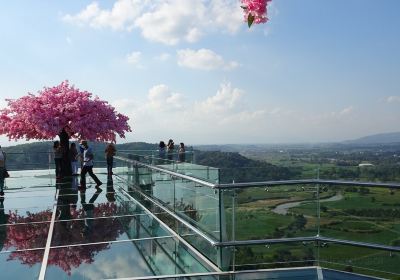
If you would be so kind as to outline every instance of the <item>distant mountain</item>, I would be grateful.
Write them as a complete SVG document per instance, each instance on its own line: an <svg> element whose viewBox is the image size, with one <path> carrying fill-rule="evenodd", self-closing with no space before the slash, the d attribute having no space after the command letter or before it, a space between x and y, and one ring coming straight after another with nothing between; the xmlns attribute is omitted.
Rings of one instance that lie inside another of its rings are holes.
<svg viewBox="0 0 400 280"><path fill-rule="evenodd" d="M400 132L393 132L391 133L384 133L371 135L352 140L345 141L345 143L352 144L383 144L396 143L400 143Z"/></svg>

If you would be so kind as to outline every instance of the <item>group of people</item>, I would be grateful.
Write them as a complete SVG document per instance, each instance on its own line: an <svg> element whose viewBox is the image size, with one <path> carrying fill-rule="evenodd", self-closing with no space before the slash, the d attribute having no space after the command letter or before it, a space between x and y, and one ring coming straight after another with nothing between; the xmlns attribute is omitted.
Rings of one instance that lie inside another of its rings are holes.
<svg viewBox="0 0 400 280"><path fill-rule="evenodd" d="M174 153L175 145L173 140L169 139L167 146L164 141L160 141L159 146L159 158L164 159L165 159L166 155L168 160L173 160L174 158ZM181 142L178 149L177 153L179 162L185 162L186 152L184 143Z"/></svg>
<svg viewBox="0 0 400 280"><path fill-rule="evenodd" d="M81 172L80 175L80 184L82 188L86 188L86 174L88 173L95 182L96 184L96 189L98 189L102 183L94 173L93 171L94 161L93 163L94 154L92 148L88 144L87 140L81 140L79 147L79 152L75 143L71 143L69 149L69 157L73 176L78 176L79 162L80 161ZM53 149L54 155L56 177L59 178L62 176L61 172L63 156L64 151L62 146L59 141L54 141ZM114 173L112 173L113 163L113 158L116 153L116 147L111 143L106 146L105 152L105 156L107 164L107 173L109 177Z"/></svg>

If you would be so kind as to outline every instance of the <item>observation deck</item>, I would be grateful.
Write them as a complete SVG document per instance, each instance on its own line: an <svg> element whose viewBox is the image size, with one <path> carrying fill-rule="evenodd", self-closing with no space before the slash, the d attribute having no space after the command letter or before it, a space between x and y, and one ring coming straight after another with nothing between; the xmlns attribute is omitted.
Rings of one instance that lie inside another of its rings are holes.
<svg viewBox="0 0 400 280"><path fill-rule="evenodd" d="M222 184L219 169L195 164L189 155L184 163L157 158L154 154L137 151L121 151L115 158L114 176L107 177L105 168L94 168L95 172L103 183L101 191L96 190L89 176L87 189L79 189L79 177L54 179L54 169L25 170L14 170L9 166L11 178L6 179L5 197L0 198L0 257L1 279L255 279L400 279L400 183L367 182L343 180L326 180L318 178ZM29 155L24 155L29 167Z"/></svg>

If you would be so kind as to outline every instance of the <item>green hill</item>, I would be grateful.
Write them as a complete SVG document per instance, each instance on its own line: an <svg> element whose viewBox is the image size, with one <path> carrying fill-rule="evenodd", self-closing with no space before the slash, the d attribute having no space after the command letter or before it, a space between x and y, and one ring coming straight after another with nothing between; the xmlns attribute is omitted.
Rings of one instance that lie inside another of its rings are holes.
<svg viewBox="0 0 400 280"><path fill-rule="evenodd" d="M245 182L289 179L299 175L293 169L277 166L263 161L253 160L245 157L235 152L204 151L195 151L195 156L197 164L215 167L220 169L220 183Z"/></svg>

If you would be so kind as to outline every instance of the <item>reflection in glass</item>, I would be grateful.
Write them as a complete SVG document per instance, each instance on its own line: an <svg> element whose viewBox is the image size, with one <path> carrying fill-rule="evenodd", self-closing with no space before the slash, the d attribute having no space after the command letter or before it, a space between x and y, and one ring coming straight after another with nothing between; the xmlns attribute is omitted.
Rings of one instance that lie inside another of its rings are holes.
<svg viewBox="0 0 400 280"><path fill-rule="evenodd" d="M105 240L111 241L116 240L123 232L122 226L118 219L113 218L101 219L93 219L94 216L111 216L118 212L118 206L114 203L99 203L95 205L94 203L100 194L100 191L95 192L87 202L86 199L86 190L81 191L80 196L82 208L77 211L78 190L73 180L68 182L64 180L63 182L58 181L59 195L57 200L56 221L53 234L52 242L52 246L101 242ZM16 211L10 211L9 215L5 215L3 201L1 201L0 207L0 223L9 223L14 225L4 226L0 226L0 246L7 250L15 251L8 256L8 261L18 260L23 264L31 266L42 262L43 254L42 250L16 251L34 248L44 248L49 232L50 223L38 223L38 222L51 219L52 214L50 210L43 211L36 213L31 213L21 214ZM48 258L48 265L61 267L69 276L72 269L77 267L84 263L90 263L94 261L94 256L101 251L109 248L109 243L104 243L91 246L75 246L61 247L57 252L51 251Z"/></svg>
<svg viewBox="0 0 400 280"><path fill-rule="evenodd" d="M4 197L0 197L0 225L3 225L7 223L8 221L9 215L7 214L5 214L4 207ZM7 228L4 226L0 226L0 252L4 246L4 243L7 237Z"/></svg>

